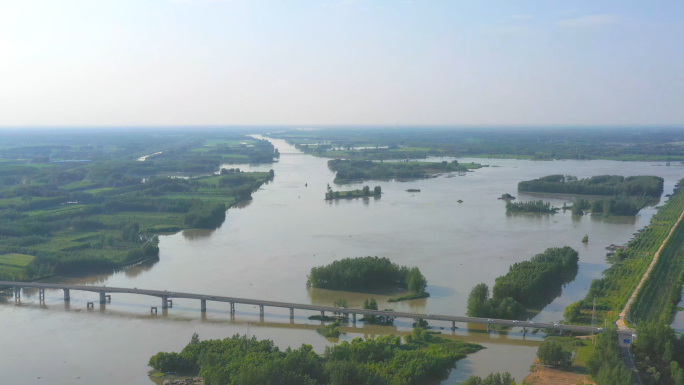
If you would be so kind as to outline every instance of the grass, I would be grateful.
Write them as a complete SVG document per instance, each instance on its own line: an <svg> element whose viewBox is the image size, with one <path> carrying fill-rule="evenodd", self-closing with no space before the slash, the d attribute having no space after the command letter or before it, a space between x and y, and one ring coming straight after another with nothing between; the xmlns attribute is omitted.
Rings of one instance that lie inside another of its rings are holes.
<svg viewBox="0 0 684 385"><path fill-rule="evenodd" d="M402 296L395 298L391 298L387 301L389 302L396 302L415 299L426 298L430 297L430 294L426 292L419 294L410 294Z"/></svg>
<svg viewBox="0 0 684 385"><path fill-rule="evenodd" d="M28 266L34 260L34 256L23 254L10 253L10 254L0 255L0 265L18 267L23 268Z"/></svg>

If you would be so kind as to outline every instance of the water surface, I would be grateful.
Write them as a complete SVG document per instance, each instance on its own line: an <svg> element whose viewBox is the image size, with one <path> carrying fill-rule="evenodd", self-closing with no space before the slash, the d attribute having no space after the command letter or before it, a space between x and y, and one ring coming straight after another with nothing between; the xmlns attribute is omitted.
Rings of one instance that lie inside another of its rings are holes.
<svg viewBox="0 0 684 385"><path fill-rule="evenodd" d="M562 294L535 316L534 321L559 321L566 305L583 297L591 283L606 267L605 246L625 243L637 229L647 225L655 209L647 208L635 217L570 216L570 212L537 216L505 214L505 202L495 199L507 191L521 200L544 199L559 207L575 197L516 193L517 182L552 174L573 174L581 178L602 174L635 175L658 175L665 178L665 193L671 193L684 168L655 163L600 161L556 161L540 162L516 160L458 159L499 166L480 169L462 176L443 175L437 178L407 182L371 181L365 184L382 186L382 198L324 201L327 184L337 190L361 188L365 183L337 186L325 160L307 155L286 155L299 152L282 140L272 140L282 155L279 163L259 166L229 165L246 171L275 169L275 179L254 194L254 200L230 209L223 225L218 230L193 230L160 237L160 261L136 266L116 273L78 277L55 277L49 281L168 290L327 305L343 297L351 307L361 307L365 298L376 297L380 307L422 313L464 315L468 292L481 281L492 287L496 277L505 274L511 264L527 259L549 247L571 246L581 253L577 278L563 289ZM281 347L311 344L319 353L331 342L315 333L320 323L306 319L311 314L300 310L292 323L287 309L268 309L263 322L253 306L238 305L235 317L230 316L227 304L208 304L208 313L201 314L199 301L175 300L173 308L152 316L149 306L160 306L158 298L121 294L112 295L112 303L86 310L86 301L97 301L97 294L73 292L71 303L63 303L60 291L47 291L45 304L38 303L36 292L27 291L18 306L12 299L0 303L0 371L8 384L71 384L77 382L107 384L151 384L146 375L148 358L159 351L180 350L197 331L201 338L224 338L237 333L272 339ZM309 269L343 258L369 256L387 257L396 263L419 267L428 280L431 298L397 303L386 302L397 290L380 293L355 293L305 288ZM484 344L488 348L461 361L444 384L454 384L472 374L485 375L492 371L510 371L519 382L527 373L541 336L522 333L515 329L507 333L487 333L480 325L459 325L458 331L443 330L448 335ZM345 330L344 339L410 331L410 320L398 320L394 328L358 324ZM580 242L585 233L590 236L587 245ZM408 193L406 189L420 189L421 193ZM435 323L438 328L451 325Z"/></svg>

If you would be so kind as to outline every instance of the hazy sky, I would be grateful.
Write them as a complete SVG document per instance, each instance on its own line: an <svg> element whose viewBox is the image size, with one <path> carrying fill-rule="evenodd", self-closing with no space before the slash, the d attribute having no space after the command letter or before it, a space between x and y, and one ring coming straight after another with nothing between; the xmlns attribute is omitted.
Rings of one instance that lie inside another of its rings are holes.
<svg viewBox="0 0 684 385"><path fill-rule="evenodd" d="M29 125L164 125L217 124L381 124L526 125L684 124L684 1L608 0L556 1L464 0L82 0L0 0L0 126Z"/></svg>

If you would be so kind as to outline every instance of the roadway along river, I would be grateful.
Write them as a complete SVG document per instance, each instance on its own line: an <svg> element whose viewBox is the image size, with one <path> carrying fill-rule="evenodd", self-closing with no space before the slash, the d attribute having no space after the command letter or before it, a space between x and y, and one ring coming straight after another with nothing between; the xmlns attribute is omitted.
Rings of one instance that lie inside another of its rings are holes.
<svg viewBox="0 0 684 385"><path fill-rule="evenodd" d="M201 293L289 302L329 305L338 298L346 298L350 307L361 307L365 298L376 297L381 308L420 313L465 315L466 298L472 286L483 281L492 287L495 278L507 272L509 265L529 258L549 247L568 245L580 251L580 267L577 277L557 298L533 319L538 322L558 322L566 305L584 296L592 279L599 277L605 266L605 245L626 243L635 230L647 224L655 210L648 207L636 217L572 217L570 213L542 216L506 216L505 202L495 199L506 191L525 201L539 196L516 193L517 182L560 172L585 177L603 174L638 175L659 175L665 178L665 193L671 193L684 168L646 162L473 160L500 167L483 168L465 176L446 177L408 182L369 182L370 186L380 185L384 193L381 199L324 202L325 187L335 178L323 159L307 156L283 155L277 165L239 166L242 170L275 170L275 180L258 191L251 202L229 210L225 223L216 231L189 231L161 237L159 262L135 266L117 273L79 277L56 277L49 282L114 286ZM97 293L71 292L72 302L64 304L61 291L46 291L46 305L39 305L37 292L23 296L21 305L16 305L10 297L0 303L0 371L3 382L14 384L151 384L145 363L156 352L182 349L196 330L202 339L226 337L238 333L273 339L281 347L311 344L319 353L330 342L314 331L321 324L305 319L310 313L300 311L291 325L287 309L268 309L264 323L259 322L258 308L237 304L235 319L231 319L228 306L209 303L207 314L201 315L199 300L177 300L167 314L150 315L150 306L160 306L156 298L123 294L112 294L112 303L86 310L86 301L98 301ZM305 288L307 272L312 268L344 257L385 256L400 264L419 267L429 282L430 299L389 304L385 301L394 293L359 294ZM454 336L484 344L487 348L461 361L444 384L456 384L470 374L486 374L492 371L509 371L521 382L532 362L540 337L518 331L486 334L481 327L461 324ZM399 321L394 328L362 325L346 329L343 340L411 329L410 321ZM298 152L281 140L273 141L281 153ZM543 198L558 206L571 199L555 196ZM451 336L450 323L433 323ZM589 234L589 244L581 244L583 235ZM410 188L421 189L420 193L405 192Z"/></svg>

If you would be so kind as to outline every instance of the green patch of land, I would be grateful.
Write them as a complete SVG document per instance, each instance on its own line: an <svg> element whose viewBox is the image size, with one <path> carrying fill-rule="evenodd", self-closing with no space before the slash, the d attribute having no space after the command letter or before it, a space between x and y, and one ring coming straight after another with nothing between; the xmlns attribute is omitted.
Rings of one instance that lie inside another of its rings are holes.
<svg viewBox="0 0 684 385"><path fill-rule="evenodd" d="M441 338L428 333L424 330L417 328L411 334L404 335L404 342L398 337L391 335L368 339L356 338L350 342L346 341L327 347L322 355L316 354L310 345L303 345L297 349L288 348L282 352L272 341L236 335L227 339L199 341L195 334L189 344L179 353L160 352L149 359L149 366L160 372L174 372L188 374L198 374L206 384L248 383L261 384L277 383L318 385L333 384L361 384L372 378L377 385L426 383L442 379L454 366L456 361L482 349L480 345Z"/></svg>
<svg viewBox="0 0 684 385"><path fill-rule="evenodd" d="M427 178L440 173L457 172L461 173L488 166L475 163L458 163L457 161L445 162L383 162L365 161L334 159L327 162L328 166L332 171L336 172L335 183L343 183L361 180L416 179Z"/></svg>
<svg viewBox="0 0 684 385"><path fill-rule="evenodd" d="M78 270L111 269L158 255L156 234L190 228L216 228L224 221L226 208L237 202L251 199L251 194L274 176L273 172L245 173L235 169L216 174L226 155L253 162L272 162L278 155L270 142L239 135L209 131L135 132L70 132L66 130L57 135L48 131L34 136L21 132L10 132L2 137L0 155L5 159L13 158L15 162L0 162L0 279L26 280ZM167 177L180 174L196 176L188 179ZM153 153L142 162L136 159ZM37 136L41 138L40 144L35 144Z"/></svg>

